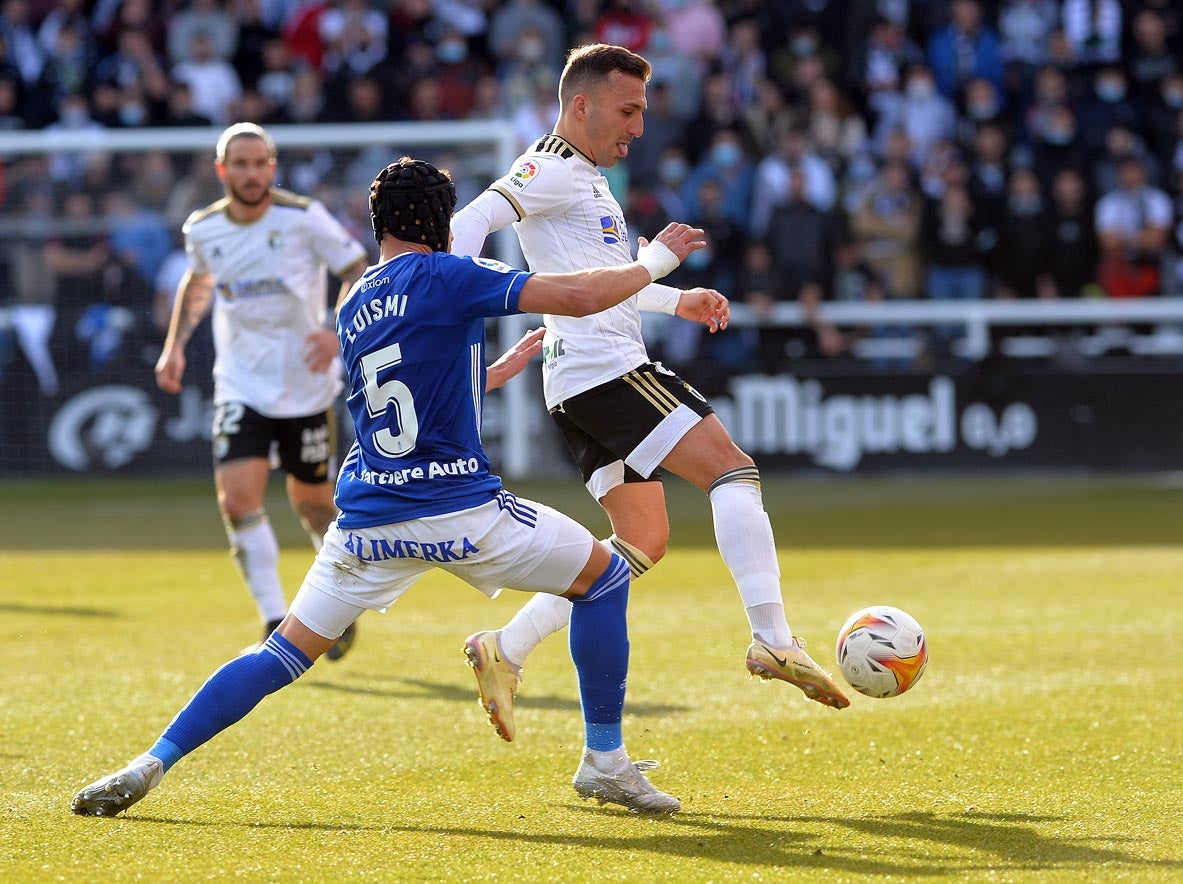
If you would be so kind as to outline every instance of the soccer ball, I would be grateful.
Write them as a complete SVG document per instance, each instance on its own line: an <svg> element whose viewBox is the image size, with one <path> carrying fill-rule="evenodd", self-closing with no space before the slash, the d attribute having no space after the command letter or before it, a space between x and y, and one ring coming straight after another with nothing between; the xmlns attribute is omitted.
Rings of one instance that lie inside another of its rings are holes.
<svg viewBox="0 0 1183 884"><path fill-rule="evenodd" d="M880 605L862 609L851 615L838 634L835 653L838 666L847 682L857 691L871 697L884 698L897 696L908 690L923 674L928 658L927 646L922 628L914 618L898 608Z"/></svg>

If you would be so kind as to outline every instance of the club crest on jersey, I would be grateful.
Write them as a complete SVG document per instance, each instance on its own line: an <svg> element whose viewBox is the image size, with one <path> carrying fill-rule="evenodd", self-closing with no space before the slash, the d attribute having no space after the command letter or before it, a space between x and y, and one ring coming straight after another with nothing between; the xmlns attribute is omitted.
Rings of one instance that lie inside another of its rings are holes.
<svg viewBox="0 0 1183 884"><path fill-rule="evenodd" d="M603 240L606 244L616 244L621 242L625 238L621 231L623 226L618 220L610 216L601 216L600 221L602 230Z"/></svg>
<svg viewBox="0 0 1183 884"><path fill-rule="evenodd" d="M276 250L282 247L283 243L283 238L281 232L278 230L273 230L268 233L267 243L270 249Z"/></svg>
<svg viewBox="0 0 1183 884"><path fill-rule="evenodd" d="M519 189L524 189L529 182L538 174L538 168L537 164L528 160L521 162L511 175L508 182L513 186Z"/></svg>

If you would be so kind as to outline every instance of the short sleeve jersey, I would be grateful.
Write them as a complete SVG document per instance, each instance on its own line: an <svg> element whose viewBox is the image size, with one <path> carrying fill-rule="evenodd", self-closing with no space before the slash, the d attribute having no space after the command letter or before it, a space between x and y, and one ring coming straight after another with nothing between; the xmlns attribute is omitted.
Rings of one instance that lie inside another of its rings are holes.
<svg viewBox="0 0 1183 884"><path fill-rule="evenodd" d="M341 369L339 360L326 372L312 372L305 366L306 336L325 325L327 314L327 268L338 274L364 260L365 251L320 202L272 188L270 205L262 217L249 224L236 223L227 213L227 198L189 216L183 229L190 266L195 273L212 275L215 285L213 315L215 402L240 401L266 416L280 418L312 415L330 408L341 389Z"/></svg>
<svg viewBox="0 0 1183 884"><path fill-rule="evenodd" d="M371 527L467 509L488 502L501 487L500 478L492 474L479 436L486 375L484 356L484 318L517 314L520 291L530 274L495 262L437 252L427 255L410 252L369 268L338 310L337 325L347 375L347 402L357 437L343 463L335 491L341 527Z"/></svg>
<svg viewBox="0 0 1183 884"><path fill-rule="evenodd" d="M547 135L516 160L512 170L489 187L511 203L519 219L514 226L530 269L539 272L568 272L629 263L634 259L623 211L609 189L608 182L591 159L558 135ZM552 408L571 396L621 376L648 361L637 300L634 296L607 310L585 317L545 315L543 386L547 406Z"/></svg>

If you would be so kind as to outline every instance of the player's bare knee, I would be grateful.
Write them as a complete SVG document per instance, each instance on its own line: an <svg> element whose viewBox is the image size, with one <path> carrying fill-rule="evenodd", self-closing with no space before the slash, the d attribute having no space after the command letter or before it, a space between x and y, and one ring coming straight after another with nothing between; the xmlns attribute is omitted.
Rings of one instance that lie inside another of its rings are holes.
<svg viewBox="0 0 1183 884"><path fill-rule="evenodd" d="M650 539L645 542L636 545L647 557L651 563L655 564L665 557L668 549L668 531L663 536Z"/></svg>
<svg viewBox="0 0 1183 884"><path fill-rule="evenodd" d="M247 511L242 511L232 514L223 509L222 513L224 525L228 534L246 530L254 526L268 521L268 515L262 507L257 507Z"/></svg>
<svg viewBox="0 0 1183 884"><path fill-rule="evenodd" d="M263 513L261 502L252 497L236 493L232 490L225 489L218 492L218 505L224 521L231 523L251 517L254 513Z"/></svg>
<svg viewBox="0 0 1183 884"><path fill-rule="evenodd" d="M740 471L748 471L755 472L757 468L753 459L736 447L736 456L720 462L715 474L708 485L708 489L713 486L722 478Z"/></svg>
<svg viewBox="0 0 1183 884"><path fill-rule="evenodd" d="M668 524L663 525L639 527L630 526L624 530L615 532L608 540L609 545L629 562L635 576L639 576L663 558L667 552L669 536Z"/></svg>
<svg viewBox="0 0 1183 884"><path fill-rule="evenodd" d="M336 505L310 501L300 501L294 506L300 519L312 530L323 536L337 516L338 512Z"/></svg>

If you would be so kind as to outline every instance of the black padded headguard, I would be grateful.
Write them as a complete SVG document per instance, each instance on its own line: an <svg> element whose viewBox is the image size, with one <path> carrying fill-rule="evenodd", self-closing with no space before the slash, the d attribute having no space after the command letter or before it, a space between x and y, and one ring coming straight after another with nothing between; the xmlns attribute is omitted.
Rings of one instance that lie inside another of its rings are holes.
<svg viewBox="0 0 1183 884"><path fill-rule="evenodd" d="M380 244L385 232L402 241L429 246L433 251L449 251L450 223L456 202L455 186L449 173L425 161L404 157L385 168L372 183L370 195L371 220L376 241Z"/></svg>

